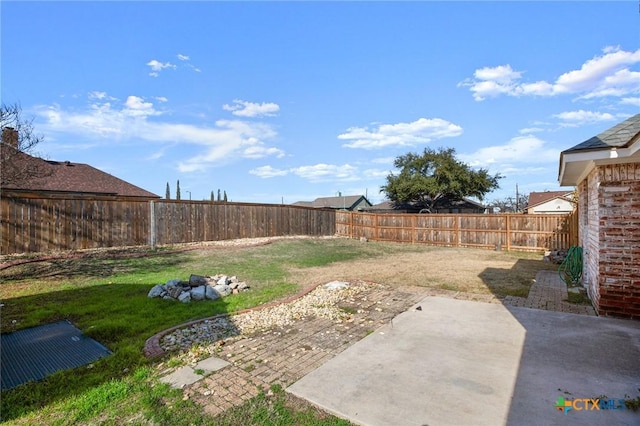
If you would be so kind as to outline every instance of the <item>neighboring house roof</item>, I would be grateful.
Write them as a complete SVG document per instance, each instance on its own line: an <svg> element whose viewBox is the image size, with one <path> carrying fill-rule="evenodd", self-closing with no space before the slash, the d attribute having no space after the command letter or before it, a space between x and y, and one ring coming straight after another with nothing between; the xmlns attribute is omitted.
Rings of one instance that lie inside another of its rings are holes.
<svg viewBox="0 0 640 426"><path fill-rule="evenodd" d="M293 204L295 205L319 208L348 209L349 210L354 208L361 204L370 207L371 203L367 200L365 196L359 195L352 196L347 196L325 197L318 198L311 202L305 201L299 201Z"/></svg>
<svg viewBox="0 0 640 426"><path fill-rule="evenodd" d="M525 209L533 208L540 205L557 198L561 198L568 201L572 201L572 192L564 191L546 191L544 192L532 192L529 194L528 203Z"/></svg>
<svg viewBox="0 0 640 426"><path fill-rule="evenodd" d="M368 210L390 210L396 208L395 203L394 203L390 201L384 201L382 202L371 206Z"/></svg>
<svg viewBox="0 0 640 426"><path fill-rule="evenodd" d="M313 207L313 202L309 201L299 201L294 203L292 204L296 206L307 207Z"/></svg>
<svg viewBox="0 0 640 426"><path fill-rule="evenodd" d="M636 114L613 127L573 147L561 152L558 179L561 186L574 186L584 179L594 167L598 165L615 164L640 161L640 114Z"/></svg>
<svg viewBox="0 0 640 426"><path fill-rule="evenodd" d="M86 164L68 162L48 161L20 152L10 156L14 167L19 168L23 164L37 165L41 172L39 176L26 178L18 182L13 182L2 187L1 189L24 192L70 193L88 195L100 195L128 197L155 198L160 198L159 196ZM15 149L2 143L0 149Z"/></svg>

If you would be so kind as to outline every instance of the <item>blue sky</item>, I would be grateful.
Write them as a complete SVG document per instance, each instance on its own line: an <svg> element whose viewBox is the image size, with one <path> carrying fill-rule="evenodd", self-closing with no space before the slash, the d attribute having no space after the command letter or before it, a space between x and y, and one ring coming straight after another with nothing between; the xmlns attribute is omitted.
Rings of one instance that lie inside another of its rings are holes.
<svg viewBox="0 0 640 426"><path fill-rule="evenodd" d="M560 189L557 182L559 153L640 112L640 17L637 0L618 2L14 2L1 2L1 102L19 104L45 139L37 151L46 159L86 163L164 197L167 181L173 197L179 179L183 198L209 199L211 191L224 190L232 202L290 203L327 196L366 194L374 204L384 199L379 191L397 156L429 148L454 147L460 160L502 175L501 188L486 196L485 202L515 194L516 183L521 193Z"/></svg>

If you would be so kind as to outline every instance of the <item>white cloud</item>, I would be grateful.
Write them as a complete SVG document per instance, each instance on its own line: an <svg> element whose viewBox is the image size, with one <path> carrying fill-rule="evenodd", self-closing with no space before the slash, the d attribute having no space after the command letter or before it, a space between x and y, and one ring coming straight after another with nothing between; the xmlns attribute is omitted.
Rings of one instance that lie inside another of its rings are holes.
<svg viewBox="0 0 640 426"><path fill-rule="evenodd" d="M527 134L543 132L546 129L544 129L540 127L531 127L529 128L524 128L519 131L520 134Z"/></svg>
<svg viewBox="0 0 640 426"><path fill-rule="evenodd" d="M617 119L612 114L581 110L569 111L556 114L553 117L561 120L560 126L564 127L575 127L598 122L611 121Z"/></svg>
<svg viewBox="0 0 640 426"><path fill-rule="evenodd" d="M121 111L128 115L136 117L144 117L154 115L159 115L160 113L154 109L153 103L149 102L145 102L143 98L136 96L128 96L125 102L125 108Z"/></svg>
<svg viewBox="0 0 640 426"><path fill-rule="evenodd" d="M157 160L161 158L165 155L165 150L163 149L160 150L155 152L148 156L147 159L152 160Z"/></svg>
<svg viewBox="0 0 640 426"><path fill-rule="evenodd" d="M184 62L183 67L186 67L191 69L195 72L201 72L201 70L197 67L189 63L190 59L190 56L182 54L177 54L176 56L180 61Z"/></svg>
<svg viewBox="0 0 640 426"><path fill-rule="evenodd" d="M257 145L253 145L246 148L243 153L245 158L250 158L255 159L262 158L268 156L275 156L278 158L284 157L284 151L274 147L268 147Z"/></svg>
<svg viewBox="0 0 640 426"><path fill-rule="evenodd" d="M474 74L475 78L481 80L489 80L494 81L497 83L507 85L520 78L522 73L513 70L509 64L504 66L492 67L494 68L487 67L476 70Z"/></svg>
<svg viewBox="0 0 640 426"><path fill-rule="evenodd" d="M201 152L189 158L177 161L179 170L185 172L209 169L223 162L227 163L249 158L253 159L271 156L280 157L284 155L284 151L266 144L278 134L272 127L266 124L236 120L218 120L212 125L199 126L194 124L169 122L158 119L148 120L152 116L161 116L160 112L156 110L153 103L138 96L130 95L123 104L101 103L92 103L83 111L66 110L58 105L36 107L37 114L45 120L41 127L44 132L56 134L72 133L81 135L85 138L111 144L120 139L139 140L161 144L176 143L201 146ZM151 157L158 158L159 152Z"/></svg>
<svg viewBox="0 0 640 426"><path fill-rule="evenodd" d="M389 174L389 170L369 169L362 170L357 166L346 164L340 165L321 163L313 165L307 165L285 169L277 169L270 166L264 166L253 169L248 173L265 179L279 176L294 175L313 183L326 182L335 182L342 183L384 178Z"/></svg>
<svg viewBox="0 0 640 426"><path fill-rule="evenodd" d="M472 166L489 168L500 173L516 164L544 163L549 162L557 163L559 158L560 150L546 146L546 142L532 135L514 137L505 144L486 147L478 149L476 152L469 154L460 154L460 159Z"/></svg>
<svg viewBox="0 0 640 426"><path fill-rule="evenodd" d="M234 105L229 105L227 104L223 105L223 109L227 111L231 111L233 115L244 117L251 117L274 116L276 115L280 108L276 103L254 103L237 99L233 101Z"/></svg>
<svg viewBox="0 0 640 426"><path fill-rule="evenodd" d="M413 146L427 143L432 140L447 137L453 137L462 134L462 127L438 118L431 119L421 118L413 122L407 123L385 124L378 125L373 128L359 127L354 127L347 129L346 133L338 135L338 139L349 141L342 146L350 148L372 149L390 146Z"/></svg>
<svg viewBox="0 0 640 426"><path fill-rule="evenodd" d="M621 99L621 103L640 107L640 97L627 97Z"/></svg>
<svg viewBox="0 0 640 426"><path fill-rule="evenodd" d="M175 65L170 63L170 62L163 63L154 59L145 64L151 68L151 72L149 74L150 76L157 77L159 76L160 71L167 68L176 69Z"/></svg>
<svg viewBox="0 0 640 426"><path fill-rule="evenodd" d="M276 169L268 165L264 166L258 167L249 171L250 174L257 176L261 178L270 178L280 176L284 176L290 173L286 170Z"/></svg>
<svg viewBox="0 0 640 426"><path fill-rule="evenodd" d="M391 170L371 169L366 169L362 171L362 174L365 179L383 179L387 177L392 171Z"/></svg>
<svg viewBox="0 0 640 426"><path fill-rule="evenodd" d="M307 166L302 166L290 169L290 172L298 176L311 182L341 181L343 182L361 180L357 167L348 164L338 165L319 163L319 164Z"/></svg>
<svg viewBox="0 0 640 426"><path fill-rule="evenodd" d="M103 100L118 100L115 98L107 95L107 93L102 91L93 91L88 93L88 98L90 99Z"/></svg>
<svg viewBox="0 0 640 426"><path fill-rule="evenodd" d="M557 80L554 88L557 93L585 93L584 98L603 96L619 96L626 93L638 93L640 89L640 72L631 72L627 67L640 62L640 49L634 52L623 51L618 47L609 47L604 49L604 55L595 57L583 64L580 70L574 70L561 75Z"/></svg>
<svg viewBox="0 0 640 426"><path fill-rule="evenodd" d="M487 67L476 70L473 78L469 78L458 84L459 87L468 87L473 94L475 100L481 101L489 97L495 97L500 95L517 96L553 96L565 94L579 95L578 99L586 99L611 96L617 97L632 94L640 93L640 72L629 69L640 63L640 49L633 52L622 50L618 47L608 47L603 50L603 54L587 61L578 69L561 74L554 82L539 81L531 83L527 82L520 82L523 72L513 70L510 65L503 65L491 68Z"/></svg>
<svg viewBox="0 0 640 426"><path fill-rule="evenodd" d="M521 78L522 73L514 70L513 70L509 64L495 67L485 67L475 71L473 79L469 78L458 84L458 87L470 87L474 97L478 101L484 100L487 97L495 97L502 94L509 94L515 90L517 80Z"/></svg>

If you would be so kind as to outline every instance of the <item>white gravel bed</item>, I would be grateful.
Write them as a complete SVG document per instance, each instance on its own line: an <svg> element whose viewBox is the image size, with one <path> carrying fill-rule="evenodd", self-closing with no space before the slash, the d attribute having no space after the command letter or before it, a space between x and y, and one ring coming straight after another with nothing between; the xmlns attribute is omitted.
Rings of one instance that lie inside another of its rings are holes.
<svg viewBox="0 0 640 426"><path fill-rule="evenodd" d="M160 341L161 348L168 352L180 350L188 351L177 356L188 362L192 362L203 356L214 354L216 347L216 343L224 339L240 335L247 335L277 327L290 327L298 320L310 317L320 317L339 322L351 315L338 308L337 304L342 300L352 297L366 290L368 284L363 282L333 282L318 287L308 294L292 302L236 315L207 320L197 324L177 330L164 336Z"/></svg>

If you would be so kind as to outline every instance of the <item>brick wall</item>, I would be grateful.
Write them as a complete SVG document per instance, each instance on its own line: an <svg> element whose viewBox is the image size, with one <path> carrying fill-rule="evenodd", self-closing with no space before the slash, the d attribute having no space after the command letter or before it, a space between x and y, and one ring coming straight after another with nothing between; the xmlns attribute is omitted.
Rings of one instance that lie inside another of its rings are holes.
<svg viewBox="0 0 640 426"><path fill-rule="evenodd" d="M591 247L592 235L596 230L599 242L598 257L598 293L593 300L600 315L616 316L640 319L640 162L630 164L599 166L596 173L587 183L589 196L593 193L593 187L596 186L598 197L597 206L591 206L592 198L588 200L589 208L587 244L590 260L585 262L591 280L596 279L591 270L595 255ZM598 210L599 219L598 223L592 223L591 210Z"/></svg>
<svg viewBox="0 0 640 426"><path fill-rule="evenodd" d="M585 180L580 183L578 187L579 229L579 245L583 247L583 256L584 260L583 275L583 282L593 303L597 311L600 297L599 288L599 227L598 190L599 176L598 171L594 169Z"/></svg>

